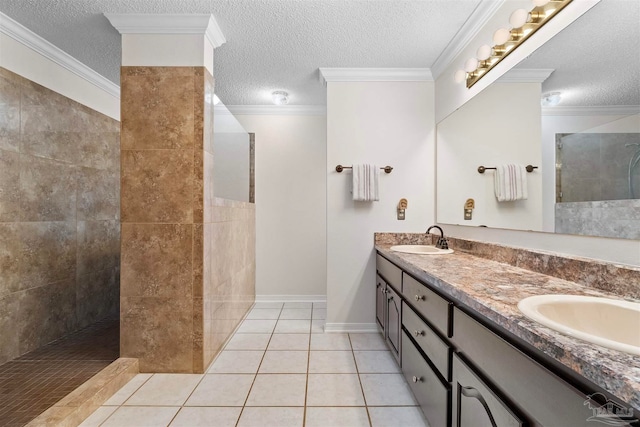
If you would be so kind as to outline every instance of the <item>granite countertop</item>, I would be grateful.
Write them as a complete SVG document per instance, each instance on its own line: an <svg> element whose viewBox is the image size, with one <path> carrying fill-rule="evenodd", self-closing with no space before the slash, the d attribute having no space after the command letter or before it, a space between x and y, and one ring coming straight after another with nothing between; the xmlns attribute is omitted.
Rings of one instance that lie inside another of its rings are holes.
<svg viewBox="0 0 640 427"><path fill-rule="evenodd" d="M622 299L619 296L565 280L457 251L448 255L431 256L407 254L390 251L390 245L375 245L375 249L387 258L417 278L429 283L442 292L470 308L584 377L603 388L640 411L640 357L593 344L561 334L525 317L516 306L519 301L529 296L549 294L566 294L608 297Z"/></svg>

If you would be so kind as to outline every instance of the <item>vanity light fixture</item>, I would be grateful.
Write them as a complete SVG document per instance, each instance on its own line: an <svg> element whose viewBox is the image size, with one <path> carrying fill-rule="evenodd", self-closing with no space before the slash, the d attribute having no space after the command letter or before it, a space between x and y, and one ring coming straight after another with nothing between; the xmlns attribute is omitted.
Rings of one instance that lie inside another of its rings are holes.
<svg viewBox="0 0 640 427"><path fill-rule="evenodd" d="M289 101L289 96L287 92L283 91L274 91L272 94L272 99L274 104L277 105L287 105Z"/></svg>
<svg viewBox="0 0 640 427"><path fill-rule="evenodd" d="M467 88L471 87L483 76L505 58L539 29L569 4L573 0L532 0L533 7L529 10L520 8L514 11L509 18L510 27L499 28L493 35L493 46L485 45L481 46L476 53L476 57L468 59L464 65L464 70L458 70L455 74L455 80L458 84L465 80L460 73L465 73Z"/></svg>
<svg viewBox="0 0 640 427"><path fill-rule="evenodd" d="M541 99L541 106L544 107L551 107L555 106L559 104L561 100L561 93L559 92L550 92L543 95Z"/></svg>

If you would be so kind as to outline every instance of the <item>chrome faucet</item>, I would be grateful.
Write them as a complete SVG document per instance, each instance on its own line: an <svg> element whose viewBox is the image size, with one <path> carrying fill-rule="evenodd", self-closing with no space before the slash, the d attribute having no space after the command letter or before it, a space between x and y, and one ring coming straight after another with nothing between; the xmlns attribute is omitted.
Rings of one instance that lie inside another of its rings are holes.
<svg viewBox="0 0 640 427"><path fill-rule="evenodd" d="M435 228L440 231L440 236L437 241L435 247L441 249L449 249L448 244L448 240L444 237L444 233L441 227L440 227L436 225L432 225L427 229L426 234L429 234L432 229Z"/></svg>

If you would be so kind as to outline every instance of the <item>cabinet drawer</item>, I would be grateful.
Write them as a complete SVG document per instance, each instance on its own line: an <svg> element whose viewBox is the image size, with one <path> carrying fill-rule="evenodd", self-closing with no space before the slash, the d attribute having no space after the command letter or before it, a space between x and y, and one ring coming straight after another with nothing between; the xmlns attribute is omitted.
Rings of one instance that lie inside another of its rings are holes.
<svg viewBox="0 0 640 427"><path fill-rule="evenodd" d="M450 336L449 329L450 306L449 302L432 291L424 285L403 272L403 295L414 308L435 328L441 333L446 336Z"/></svg>
<svg viewBox="0 0 640 427"><path fill-rule="evenodd" d="M592 422L586 421L594 414L588 405L584 405L586 397L577 390L462 311L454 308L453 339L459 351L477 367L485 377L490 378L494 386L499 389L502 395L507 396L521 407L520 409L533 419L533 425L552 426L593 426Z"/></svg>
<svg viewBox="0 0 640 427"><path fill-rule="evenodd" d="M449 346L441 340L431 328L409 307L405 305L402 312L402 323L413 337L423 351L437 368L442 376L448 381L450 381L450 362L451 350Z"/></svg>
<svg viewBox="0 0 640 427"><path fill-rule="evenodd" d="M508 407L455 353L453 359L453 426L460 427L490 427L494 425L509 427L522 427L524 423L521 418L511 411Z"/></svg>
<svg viewBox="0 0 640 427"><path fill-rule="evenodd" d="M397 267L389 261L377 253L376 266L377 270L380 276L382 276L385 281L393 286L397 291L402 292L402 271Z"/></svg>
<svg viewBox="0 0 640 427"><path fill-rule="evenodd" d="M404 330L402 333L402 344L403 348L402 357L402 371L415 397L431 427L449 427L450 389L442 384L439 379L408 337Z"/></svg>

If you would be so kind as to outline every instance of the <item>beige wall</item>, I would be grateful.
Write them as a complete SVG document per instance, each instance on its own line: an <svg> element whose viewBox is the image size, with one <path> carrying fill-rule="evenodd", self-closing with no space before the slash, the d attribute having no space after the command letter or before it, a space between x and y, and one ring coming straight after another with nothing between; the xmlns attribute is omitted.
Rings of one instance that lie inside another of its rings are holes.
<svg viewBox="0 0 640 427"><path fill-rule="evenodd" d="M286 115L237 115L238 119L246 130L255 134L256 214L256 291L258 299L325 299L326 292L326 116Z"/></svg>
<svg viewBox="0 0 640 427"><path fill-rule="evenodd" d="M326 167L327 193L327 331L375 330L375 269L374 232L424 232L434 221L435 134L433 82L329 82L327 89L327 163ZM389 165L394 168L391 174L382 173L380 177L380 202L353 202L351 191L352 171L337 173L335 169L336 164L349 165L359 163L372 163L382 166ZM409 199L405 221L396 220L396 206L401 198Z"/></svg>
<svg viewBox="0 0 640 427"><path fill-rule="evenodd" d="M119 278L119 122L0 67L0 69L0 363L7 361L111 314L117 313Z"/></svg>

